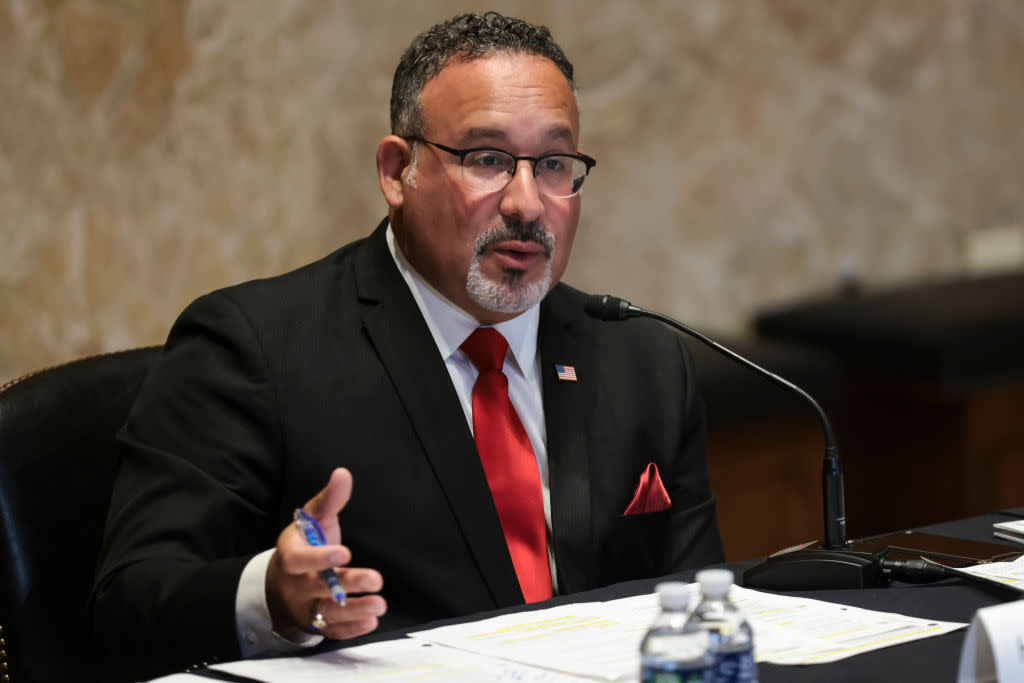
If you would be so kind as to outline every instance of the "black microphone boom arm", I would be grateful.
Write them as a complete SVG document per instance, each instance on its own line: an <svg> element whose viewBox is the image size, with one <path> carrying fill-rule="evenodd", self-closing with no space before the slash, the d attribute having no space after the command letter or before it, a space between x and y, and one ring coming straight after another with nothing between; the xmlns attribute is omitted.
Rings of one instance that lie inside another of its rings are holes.
<svg viewBox="0 0 1024 683"><path fill-rule="evenodd" d="M764 376L776 383L800 395L807 400L817 413L824 432L825 450L822 474L822 482L824 525L824 547L830 550L840 550L846 548L846 529L843 476L832 428L824 412L816 400L804 390L785 379L767 370L691 328L665 315L635 306L620 298L609 295L590 295L583 308L587 314L597 319L613 321L637 317L648 317L659 321L696 339L720 353Z"/></svg>

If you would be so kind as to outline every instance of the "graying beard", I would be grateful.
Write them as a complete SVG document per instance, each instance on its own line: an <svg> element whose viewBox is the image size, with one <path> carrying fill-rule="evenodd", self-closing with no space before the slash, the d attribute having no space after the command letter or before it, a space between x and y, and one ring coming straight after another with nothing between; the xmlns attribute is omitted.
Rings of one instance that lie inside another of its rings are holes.
<svg viewBox="0 0 1024 683"><path fill-rule="evenodd" d="M502 313L521 313L541 301L550 288L551 274L551 261L547 261L544 274L540 280L530 284L523 284L522 280L524 272L520 270L505 270L501 283L486 279L480 268L481 257L477 255L474 259L467 276L466 290L471 299L479 305L489 310Z"/></svg>

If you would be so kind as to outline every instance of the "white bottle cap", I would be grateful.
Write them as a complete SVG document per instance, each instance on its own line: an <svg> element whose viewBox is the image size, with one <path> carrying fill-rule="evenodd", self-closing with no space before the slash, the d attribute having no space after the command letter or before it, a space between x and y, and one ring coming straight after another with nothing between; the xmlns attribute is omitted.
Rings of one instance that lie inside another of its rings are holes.
<svg viewBox="0 0 1024 683"><path fill-rule="evenodd" d="M656 585L655 590L659 597L660 604L662 609L673 610L685 610L690 601L690 593L689 584L682 582L663 582Z"/></svg>
<svg viewBox="0 0 1024 683"><path fill-rule="evenodd" d="M734 575L730 570L724 569L708 569L700 571L696 574L697 581L700 585L702 593L707 596L717 598L724 598L728 593L733 583Z"/></svg>

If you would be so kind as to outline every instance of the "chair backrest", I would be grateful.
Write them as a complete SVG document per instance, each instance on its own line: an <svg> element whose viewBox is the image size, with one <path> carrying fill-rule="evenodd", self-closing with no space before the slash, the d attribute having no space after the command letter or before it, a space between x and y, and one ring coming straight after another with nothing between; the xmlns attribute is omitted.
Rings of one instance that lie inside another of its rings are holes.
<svg viewBox="0 0 1024 683"><path fill-rule="evenodd" d="M149 347L89 357L28 375L0 387L0 604L0 667L11 683L71 682L96 680L87 608L118 458L115 438L160 347Z"/></svg>

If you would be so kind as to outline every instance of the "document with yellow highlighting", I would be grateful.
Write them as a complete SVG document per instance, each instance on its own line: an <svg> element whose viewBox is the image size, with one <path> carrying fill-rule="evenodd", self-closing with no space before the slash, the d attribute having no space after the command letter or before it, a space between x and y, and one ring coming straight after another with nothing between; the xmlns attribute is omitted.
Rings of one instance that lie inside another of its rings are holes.
<svg viewBox="0 0 1024 683"><path fill-rule="evenodd" d="M658 609L656 595L650 594L606 602L578 604L510 615L412 633L410 637L440 645L597 680L622 681L635 679L639 670L639 643L648 625L653 621ZM729 597L745 613L754 631L756 661L780 664L807 664L832 662L861 653L950 632L967 626L963 623L936 621L864 609L810 599L759 592L734 586Z"/></svg>
<svg viewBox="0 0 1024 683"><path fill-rule="evenodd" d="M581 683L585 681L636 681L639 673L639 643L658 610L657 595L651 594L610 601L572 604L419 631L402 638L305 657L290 657L216 664L210 667L266 683L324 683L338 681L469 683L520 681L531 683ZM771 594L733 586L729 597L746 614L754 632L756 661L785 665L833 662L857 654L954 631L967 624L923 619L792 596ZM695 604L699 587L693 584L691 602Z"/></svg>

